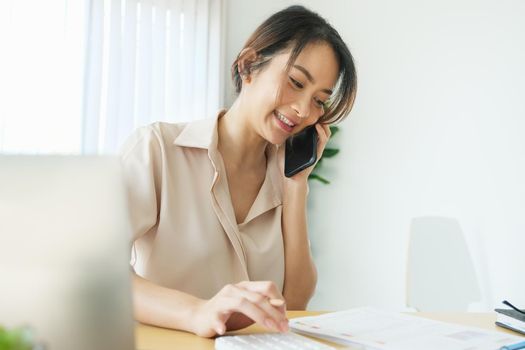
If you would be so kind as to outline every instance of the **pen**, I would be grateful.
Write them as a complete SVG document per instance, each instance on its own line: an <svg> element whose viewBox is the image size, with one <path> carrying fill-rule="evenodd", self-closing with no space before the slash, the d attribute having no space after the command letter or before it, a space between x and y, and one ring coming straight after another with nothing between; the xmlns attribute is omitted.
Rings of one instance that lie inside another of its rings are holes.
<svg viewBox="0 0 525 350"><path fill-rule="evenodd" d="M525 349L525 341L517 343L516 344L508 345L501 347L500 350L514 350Z"/></svg>

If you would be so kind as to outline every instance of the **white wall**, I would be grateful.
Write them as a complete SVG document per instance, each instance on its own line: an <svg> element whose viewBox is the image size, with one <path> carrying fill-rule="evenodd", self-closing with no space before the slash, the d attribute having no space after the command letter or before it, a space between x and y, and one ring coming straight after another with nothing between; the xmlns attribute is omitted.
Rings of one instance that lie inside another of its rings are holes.
<svg viewBox="0 0 525 350"><path fill-rule="evenodd" d="M311 0L299 2L321 14L330 21L348 43L357 63L359 82L358 98L350 118L341 124L343 130L334 141L342 150L338 157L326 163L326 175L333 180L330 186L312 185L310 207L310 234L320 277L317 293L310 305L311 309L338 309L363 305L374 305L400 308L404 306L406 262L410 218L423 215L437 215L455 217L460 221L478 272L484 300L478 309L490 309L504 298L523 306L525 302L525 122L525 1L410 0L376 1ZM248 36L268 15L298 1L261 1L227 0L226 71ZM231 103L233 99L231 84L227 78L225 102Z"/></svg>

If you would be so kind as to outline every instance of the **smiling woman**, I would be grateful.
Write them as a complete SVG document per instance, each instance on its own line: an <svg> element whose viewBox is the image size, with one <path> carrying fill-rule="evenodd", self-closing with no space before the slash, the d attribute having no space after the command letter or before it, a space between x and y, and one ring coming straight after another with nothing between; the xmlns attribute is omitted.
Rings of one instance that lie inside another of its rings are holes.
<svg viewBox="0 0 525 350"><path fill-rule="evenodd" d="M298 54L293 65L288 69L288 64L292 54L291 48L273 54L271 60L261 58L255 49L248 47L243 50L235 66L245 76L240 78L244 85L237 100L227 113L227 117L239 108L243 109L250 115L261 114L261 117L255 117L251 118L252 123L261 125L252 125L263 137L273 144L282 144L287 138L308 126L316 123L331 110L325 111L325 105L332 94L332 90L337 80L339 73L339 64L332 48L326 43L321 42L307 44L302 51ZM263 113L271 117L261 124L257 122L264 120ZM240 106L241 101L250 101L249 106ZM274 132L274 124L278 125L281 132ZM257 60L264 60L264 64L258 64ZM256 64L256 69L252 68Z"/></svg>
<svg viewBox="0 0 525 350"><path fill-rule="evenodd" d="M316 124L318 159L330 136L329 123L342 119L350 111L355 97L356 77L352 55L336 31L320 16L301 6L293 6L270 16L252 35L232 66L232 78L239 94L232 106L207 120L180 124L156 123L136 131L124 147L123 160L127 181L132 218L134 250L134 292L135 314L139 321L169 328L181 329L209 337L256 322L274 331L288 331L285 309L305 309L314 291L317 279L316 270L310 252L306 223L307 180L314 166L309 167L290 177L284 177L284 142L307 126Z"/></svg>
<svg viewBox="0 0 525 350"><path fill-rule="evenodd" d="M335 56L339 81L337 94L331 97L327 109L324 113L322 121L337 121L348 114L354 102L357 84L356 72L351 54L339 35L323 18L306 15L302 12L303 8L299 6L292 6L286 10L275 14L262 23L246 42L243 49L233 64L231 71L237 94L241 91L242 83L242 72L255 71L265 66L274 55L288 51L285 71L289 72L293 68L300 70L309 82L313 83L312 75L303 67L296 60L306 46L314 44L326 45L331 49L327 57L331 59ZM246 66L243 62L248 54L253 56L254 52L257 56ZM292 81L299 89L304 85L290 77ZM332 95L332 89L323 89L328 95ZM317 63L326 64L322 58ZM290 16L294 16L292 21Z"/></svg>

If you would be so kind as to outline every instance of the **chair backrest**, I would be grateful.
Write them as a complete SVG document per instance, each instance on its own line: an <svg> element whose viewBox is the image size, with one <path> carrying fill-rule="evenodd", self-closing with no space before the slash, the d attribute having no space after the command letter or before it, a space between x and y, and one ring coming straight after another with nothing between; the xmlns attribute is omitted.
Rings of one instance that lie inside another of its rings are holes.
<svg viewBox="0 0 525 350"><path fill-rule="evenodd" d="M407 275L407 305L423 312L448 311L467 311L470 303L477 301L481 298L479 285L473 263L458 221L454 218L436 217L419 217L413 219L410 228L410 240Z"/></svg>

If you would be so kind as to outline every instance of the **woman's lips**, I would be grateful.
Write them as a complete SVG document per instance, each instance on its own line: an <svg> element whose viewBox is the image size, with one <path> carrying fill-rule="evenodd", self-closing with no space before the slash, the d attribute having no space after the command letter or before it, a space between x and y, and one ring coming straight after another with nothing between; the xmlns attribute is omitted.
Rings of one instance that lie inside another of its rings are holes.
<svg viewBox="0 0 525 350"><path fill-rule="evenodd" d="M294 128L285 123L281 120L279 118L276 111L274 111L274 116L278 124L281 128L282 129L288 133L291 133L293 129Z"/></svg>

